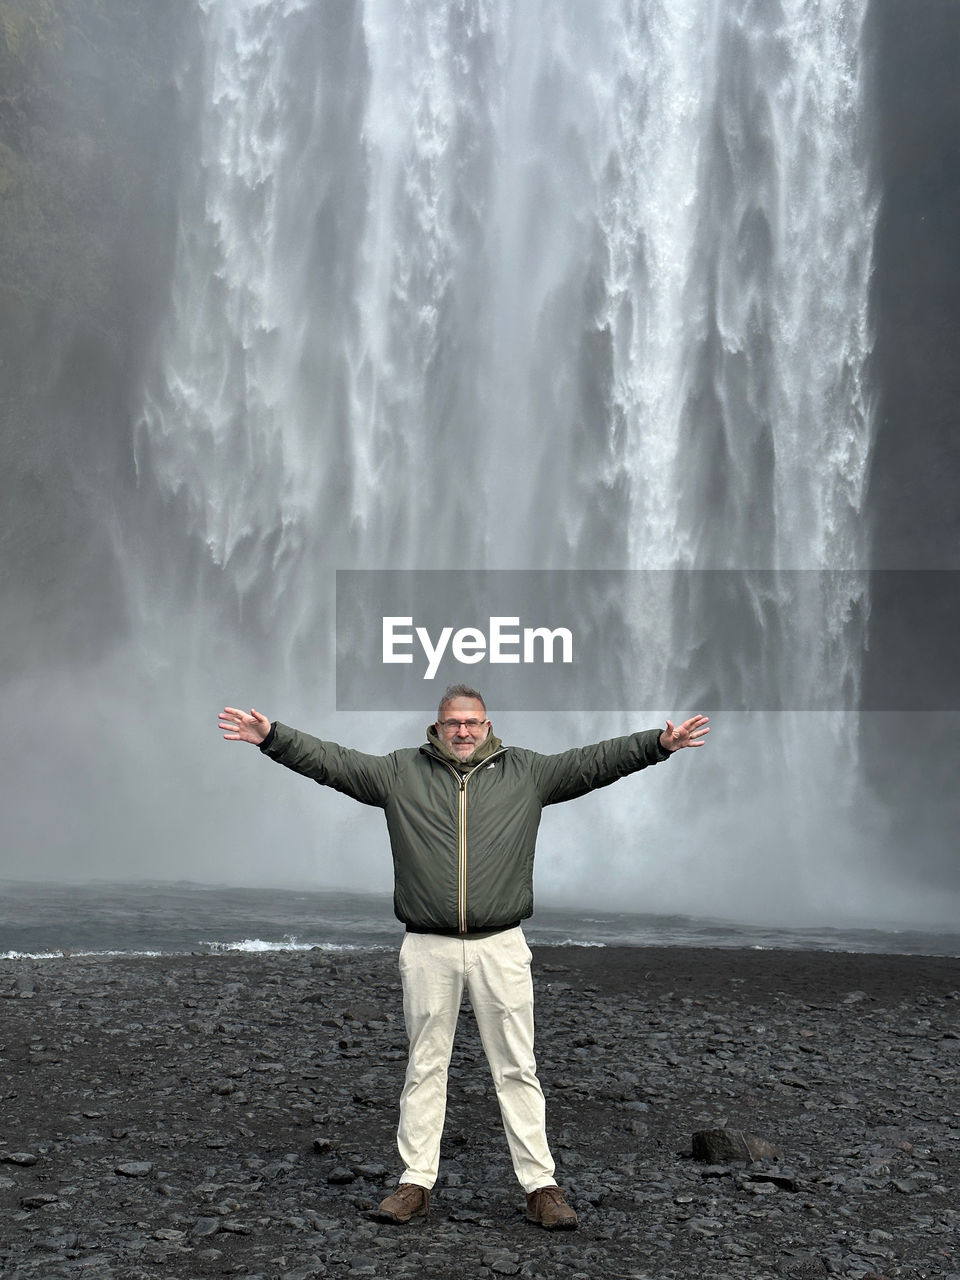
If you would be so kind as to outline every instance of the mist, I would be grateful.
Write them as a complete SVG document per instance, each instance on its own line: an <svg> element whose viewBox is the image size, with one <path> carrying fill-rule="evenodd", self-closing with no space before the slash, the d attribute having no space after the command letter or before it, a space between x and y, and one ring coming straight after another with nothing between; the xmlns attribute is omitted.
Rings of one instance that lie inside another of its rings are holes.
<svg viewBox="0 0 960 1280"><path fill-rule="evenodd" d="M536 876L537 902L789 925L954 926L960 906L956 736L931 674L922 712L883 708L883 641L910 628L910 612L888 580L869 599L840 584L799 627L763 592L763 570L958 569L960 267L952 243L960 207L960 170L947 163L960 115L951 79L960 47L960 18L949 5L833 2L806 19L790 5L448 5L428 0L313 5L292 0L195 0L159 14L146 0L124 0L103 20L95 4L53 4L30 24L0 2L3 77L16 91L0 116L3 536L0 673L7 723L0 878L73 882L113 878L388 891L392 874L383 816L275 768L248 746L220 741L215 717L224 704L244 707L372 753L421 742L440 691L425 683L423 711L336 711L335 571L343 569L718 569L740 573L754 625L749 652L723 642L733 629L718 604L704 633L690 634L680 598L620 600L615 622L639 639L663 690L657 706L636 705L630 679L605 652L622 711L552 713L488 708L503 741L550 751L701 712L711 715L710 745L543 815ZM763 711L758 688L815 689L817 710Z"/></svg>

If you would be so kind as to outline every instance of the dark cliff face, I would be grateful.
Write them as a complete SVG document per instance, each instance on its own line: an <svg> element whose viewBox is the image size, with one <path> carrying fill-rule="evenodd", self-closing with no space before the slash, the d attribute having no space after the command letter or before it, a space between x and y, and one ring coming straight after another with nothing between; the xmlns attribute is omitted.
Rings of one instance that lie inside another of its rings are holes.
<svg viewBox="0 0 960 1280"><path fill-rule="evenodd" d="M907 571L874 578L871 609L872 640L864 671L867 704L884 705L884 654L894 637L904 653L929 622L940 630L933 661L917 676L932 686L929 704L935 706L938 683L955 685L956 654L960 632L955 589L947 595L946 577L909 571L960 568L960 162L960 6L945 0L873 0L868 31L874 57L876 138L882 195L872 299L875 330L874 374L877 399L877 429L868 504L875 567ZM891 712L864 716L863 739L867 774L887 806L895 855L932 880L955 881L955 832L960 822L956 783L960 754L947 714Z"/></svg>
<svg viewBox="0 0 960 1280"><path fill-rule="evenodd" d="M128 438L130 406L164 295L173 250L180 125L173 79L191 6L184 0L0 0L0 354L0 447L4 461L0 483L5 528L0 583L4 636L0 673L94 652L123 628L123 601L105 506L131 487Z"/></svg>
<svg viewBox="0 0 960 1280"><path fill-rule="evenodd" d="M5 291L54 304L57 311L82 317L93 328L115 334L143 328L169 243L176 192L178 109L174 83L184 26L192 7L184 0L159 5L148 0L0 0L0 76L5 89L0 102L0 212L3 230L0 275Z"/></svg>
<svg viewBox="0 0 960 1280"><path fill-rule="evenodd" d="M886 568L960 568L960 187L960 6L943 0L874 0L869 31L875 58L877 138L882 197L873 288L873 308L876 338L874 367L878 391L877 431L870 498L875 565Z"/></svg>

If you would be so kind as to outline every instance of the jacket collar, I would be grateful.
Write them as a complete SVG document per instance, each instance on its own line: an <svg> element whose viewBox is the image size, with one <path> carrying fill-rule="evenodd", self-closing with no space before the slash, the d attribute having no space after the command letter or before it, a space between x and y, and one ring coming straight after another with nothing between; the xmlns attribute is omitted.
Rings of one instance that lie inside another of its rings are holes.
<svg viewBox="0 0 960 1280"><path fill-rule="evenodd" d="M485 739L467 759L461 759L443 742L436 730L434 724L427 727L427 745L431 754L438 755L445 761L464 771L471 769L499 751L503 745L501 740L492 733Z"/></svg>

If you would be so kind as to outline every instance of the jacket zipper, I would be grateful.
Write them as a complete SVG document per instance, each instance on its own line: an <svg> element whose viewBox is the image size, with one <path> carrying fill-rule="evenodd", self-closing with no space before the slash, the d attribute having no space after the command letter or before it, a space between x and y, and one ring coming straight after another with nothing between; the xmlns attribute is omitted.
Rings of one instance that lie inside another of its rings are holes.
<svg viewBox="0 0 960 1280"><path fill-rule="evenodd" d="M477 764L463 775L452 764L431 752L434 758L441 760L456 778L458 786L458 929L460 933L467 933L467 900L466 887L467 865L466 818L466 785L468 780L480 769L486 766L504 752L506 748L502 748Z"/></svg>
<svg viewBox="0 0 960 1280"><path fill-rule="evenodd" d="M458 928L461 933L466 933L466 867L467 861L466 838L466 784L469 773L459 776L458 817Z"/></svg>

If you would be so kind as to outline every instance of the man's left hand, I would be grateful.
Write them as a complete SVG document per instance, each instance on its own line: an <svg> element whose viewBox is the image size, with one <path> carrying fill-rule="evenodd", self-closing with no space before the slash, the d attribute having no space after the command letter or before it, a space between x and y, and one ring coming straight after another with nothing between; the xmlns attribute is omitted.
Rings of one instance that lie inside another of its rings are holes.
<svg viewBox="0 0 960 1280"><path fill-rule="evenodd" d="M659 742L663 749L671 753L686 747L699 747L704 745L704 738L709 732L708 717L701 715L696 715L676 726L668 719L665 730L661 732Z"/></svg>

